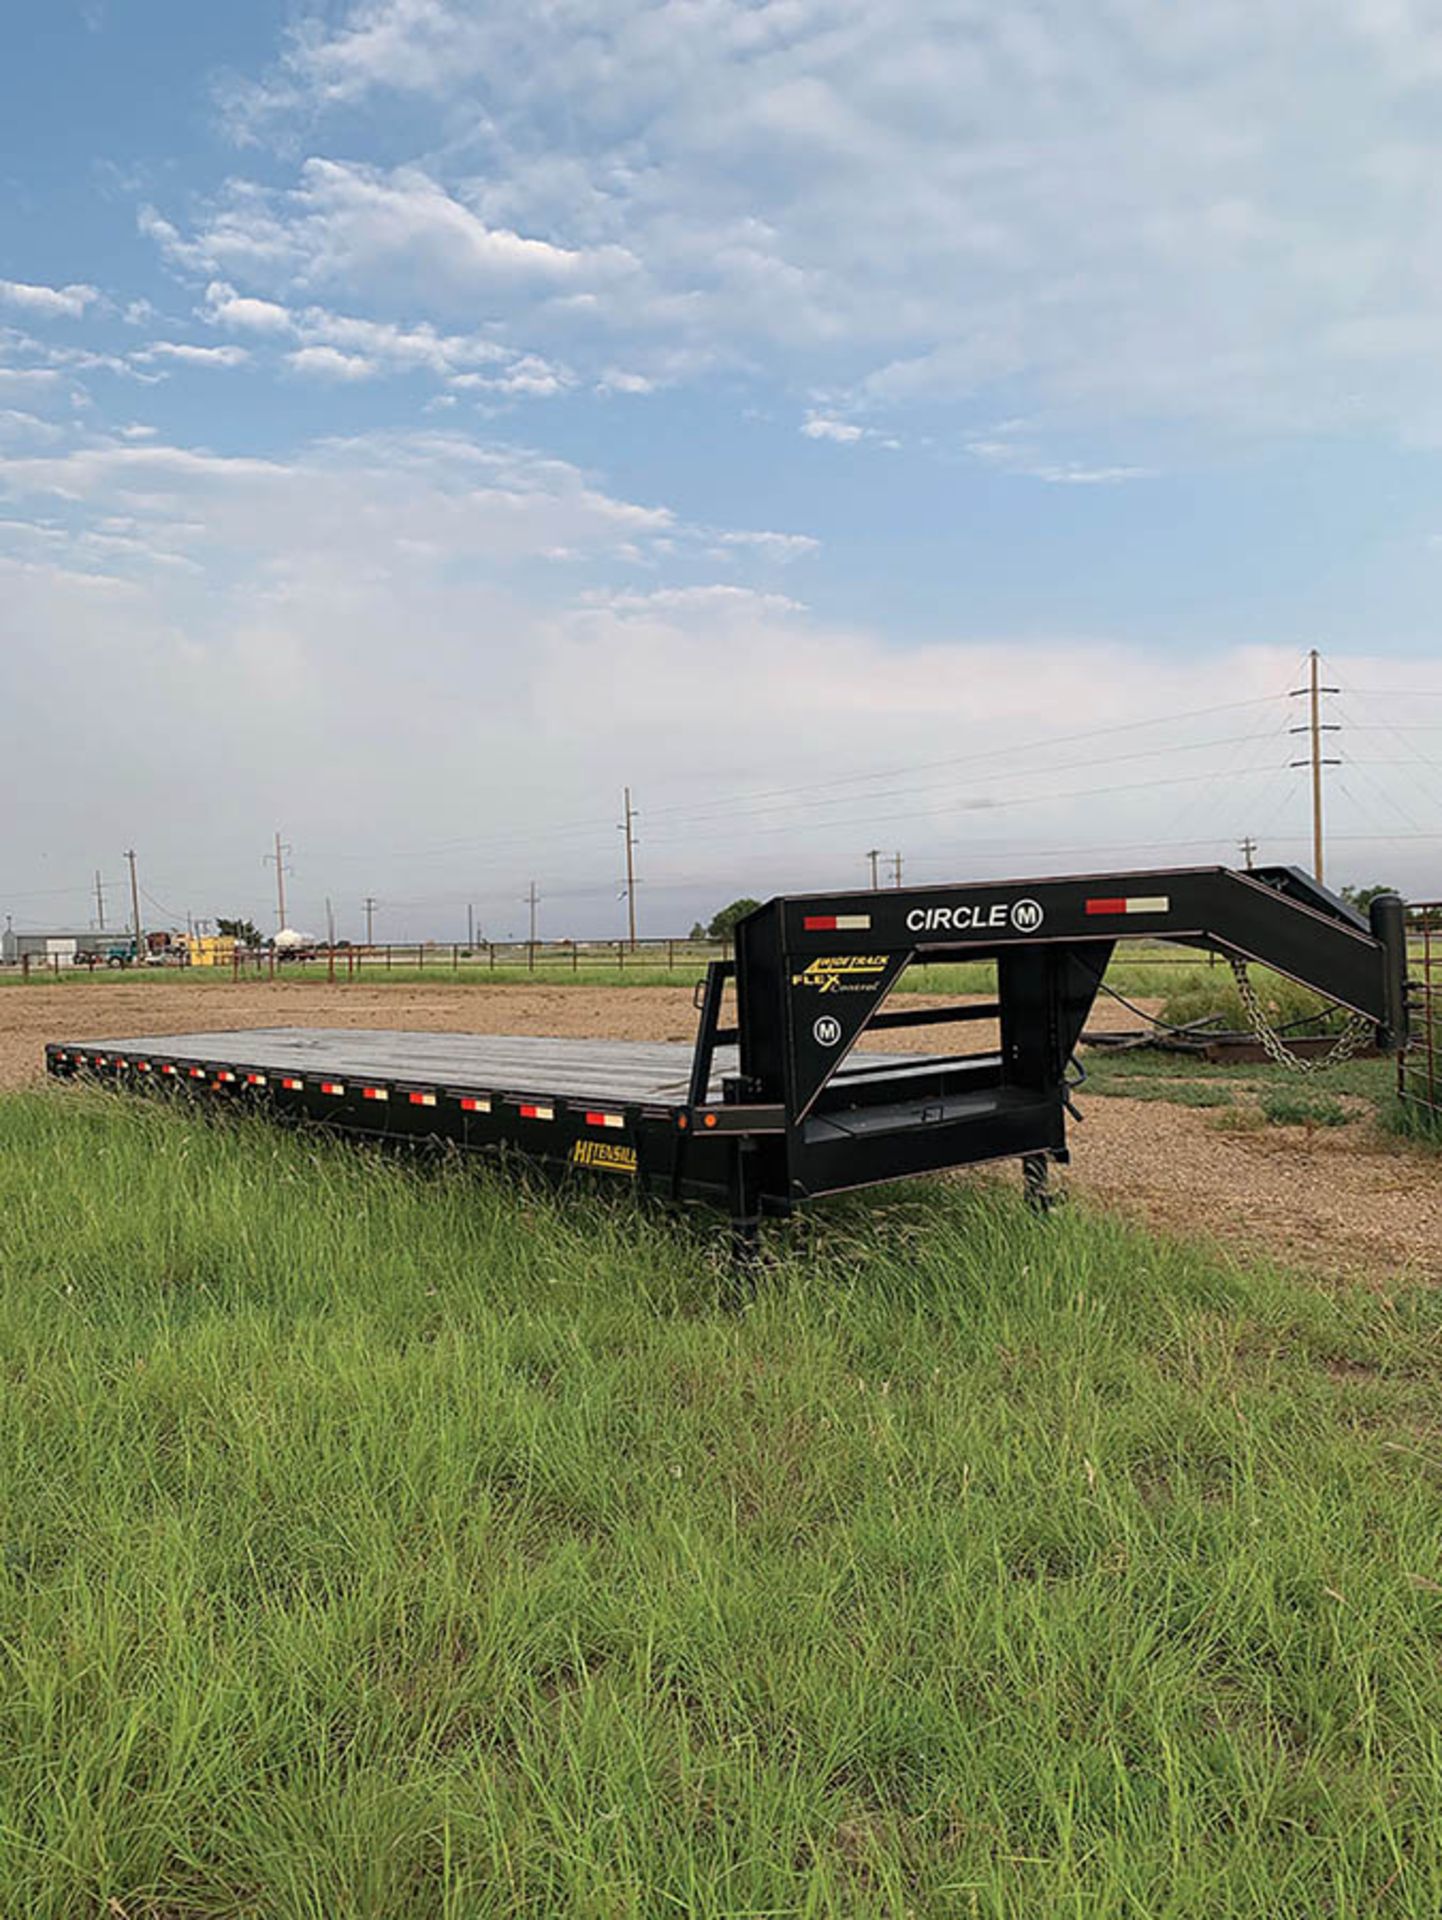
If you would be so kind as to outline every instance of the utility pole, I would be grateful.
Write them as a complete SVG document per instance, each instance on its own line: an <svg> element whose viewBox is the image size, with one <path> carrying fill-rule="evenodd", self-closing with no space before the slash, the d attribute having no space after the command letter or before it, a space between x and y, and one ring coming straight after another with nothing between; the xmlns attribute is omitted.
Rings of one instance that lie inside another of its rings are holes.
<svg viewBox="0 0 1442 1920"><path fill-rule="evenodd" d="M274 838L274 854L265 856L266 864L273 860L276 868L278 915L278 931L284 930L287 925L284 880L286 869L284 863L285 858L293 849L287 844L283 846L279 830Z"/></svg>
<svg viewBox="0 0 1442 1920"><path fill-rule="evenodd" d="M894 882L894 886L899 889L902 885L903 856L899 850L893 854L892 859Z"/></svg>
<svg viewBox="0 0 1442 1920"><path fill-rule="evenodd" d="M871 880L871 890L879 890L878 864L881 850L874 848L867 851L865 857L870 862Z"/></svg>
<svg viewBox="0 0 1442 1920"><path fill-rule="evenodd" d="M1322 722L1320 716L1320 699L1323 694L1337 694L1341 688L1320 685L1320 656L1317 648L1309 650L1309 678L1306 687L1292 690L1291 697L1307 696L1309 703L1309 718L1306 725L1289 729L1292 734L1307 733L1310 737L1310 752L1307 759L1291 762L1292 767L1310 766L1311 776L1313 837L1313 872L1319 883L1324 883L1323 810L1323 767L1340 765L1340 758L1323 758L1321 734L1340 730L1336 724Z"/></svg>
<svg viewBox="0 0 1442 1920"><path fill-rule="evenodd" d="M1257 851L1257 843L1252 836L1246 835L1239 844L1239 848L1243 856L1246 871L1250 872L1254 870L1254 857Z"/></svg>
<svg viewBox="0 0 1442 1920"><path fill-rule="evenodd" d="M101 872L97 869L94 874L98 929L103 932L106 926L104 896Z"/></svg>
<svg viewBox="0 0 1442 1920"><path fill-rule="evenodd" d="M332 900L328 895L325 902L327 919L328 948L333 950L335 946L335 921Z"/></svg>
<svg viewBox="0 0 1442 1920"><path fill-rule="evenodd" d="M136 854L133 849L127 851L125 855L129 868L132 899L135 958L138 965L142 958L142 930L136 860Z"/></svg>
<svg viewBox="0 0 1442 1920"><path fill-rule="evenodd" d="M467 911L468 923L467 946L468 950L473 950L475 945L475 912L473 904L468 904Z"/></svg>
<svg viewBox="0 0 1442 1920"><path fill-rule="evenodd" d="M634 855L635 842L634 823L636 815L631 802L631 789L627 786L623 789L624 803L624 818L621 827L626 839L626 893L628 912L629 945L634 950L637 940L637 924Z"/></svg>
<svg viewBox="0 0 1442 1920"><path fill-rule="evenodd" d="M373 944L373 916L376 904L374 897L366 896L364 902L364 906L366 918L366 945L369 949Z"/></svg>
<svg viewBox="0 0 1442 1920"><path fill-rule="evenodd" d="M535 880L530 883L527 899L529 910L529 942L532 948L536 945L537 938L537 910L539 898Z"/></svg>

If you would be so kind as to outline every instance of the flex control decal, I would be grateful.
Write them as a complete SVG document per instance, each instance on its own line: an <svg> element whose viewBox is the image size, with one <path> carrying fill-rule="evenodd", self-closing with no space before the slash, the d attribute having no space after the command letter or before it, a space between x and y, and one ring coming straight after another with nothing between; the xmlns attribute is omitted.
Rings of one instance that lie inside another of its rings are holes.
<svg viewBox="0 0 1442 1920"><path fill-rule="evenodd" d="M815 958L799 953L789 955L785 974L791 1096L800 1112L808 1110L820 1089L849 1053L910 960L910 942L898 951L852 955L824 954Z"/></svg>
<svg viewBox="0 0 1442 1920"><path fill-rule="evenodd" d="M820 957L810 960L800 972L791 974L791 984L795 987L811 988L822 994L843 992L873 994L878 991L887 970L889 955L837 955Z"/></svg>

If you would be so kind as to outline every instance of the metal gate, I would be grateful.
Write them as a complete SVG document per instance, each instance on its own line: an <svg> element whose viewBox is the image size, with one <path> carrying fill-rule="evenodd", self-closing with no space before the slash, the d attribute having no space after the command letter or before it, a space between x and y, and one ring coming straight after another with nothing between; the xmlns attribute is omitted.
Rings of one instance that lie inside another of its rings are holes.
<svg viewBox="0 0 1442 1920"><path fill-rule="evenodd" d="M1412 1046L1399 1060L1399 1095L1414 1119L1424 1128L1442 1128L1442 902L1413 902L1408 907L1409 972L1411 979Z"/></svg>

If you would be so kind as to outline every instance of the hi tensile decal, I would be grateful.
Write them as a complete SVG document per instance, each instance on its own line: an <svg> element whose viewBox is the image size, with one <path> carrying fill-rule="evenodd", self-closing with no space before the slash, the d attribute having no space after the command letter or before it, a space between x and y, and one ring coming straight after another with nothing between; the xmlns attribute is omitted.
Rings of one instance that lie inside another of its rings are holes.
<svg viewBox="0 0 1442 1920"><path fill-rule="evenodd" d="M638 1170L637 1153L634 1147L596 1139L580 1139L573 1144L570 1163L575 1166L635 1176Z"/></svg>
<svg viewBox="0 0 1442 1920"><path fill-rule="evenodd" d="M818 957L808 962L803 971L792 976L791 983L794 987L810 987L822 993L850 992L855 993L876 993L891 956L884 955L846 955Z"/></svg>

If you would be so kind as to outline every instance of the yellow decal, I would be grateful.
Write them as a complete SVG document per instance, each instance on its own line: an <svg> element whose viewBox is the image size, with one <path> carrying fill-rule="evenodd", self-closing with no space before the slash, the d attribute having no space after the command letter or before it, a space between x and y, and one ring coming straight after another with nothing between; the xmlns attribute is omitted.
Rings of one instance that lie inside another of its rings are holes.
<svg viewBox="0 0 1442 1920"><path fill-rule="evenodd" d="M841 992L876 992L887 967L889 956L883 955L844 955L819 957L810 961L802 972L792 976L791 985L811 987L822 993Z"/></svg>
<svg viewBox="0 0 1442 1920"><path fill-rule="evenodd" d="M583 1139L575 1142L572 1149L571 1160L573 1165L634 1176L637 1172L637 1153L633 1147L600 1140Z"/></svg>

